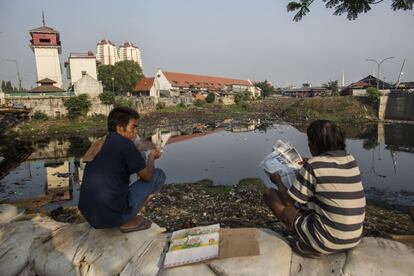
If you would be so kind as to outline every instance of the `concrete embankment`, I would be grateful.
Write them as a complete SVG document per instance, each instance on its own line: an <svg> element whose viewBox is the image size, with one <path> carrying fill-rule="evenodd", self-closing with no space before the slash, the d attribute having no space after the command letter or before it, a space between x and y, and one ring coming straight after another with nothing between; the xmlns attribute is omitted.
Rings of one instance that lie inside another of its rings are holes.
<svg viewBox="0 0 414 276"><path fill-rule="evenodd" d="M117 229L95 230L86 223L78 224L61 223L40 215L30 216L19 214L16 208L10 205L0 205L0 269L3 275L190 275L379 275L411 275L414 268L414 250L401 243L380 238L365 237L357 247L346 252L323 257L321 260L305 259L293 253L284 238L267 229L256 229L256 238L259 244L260 256L231 258L215 260L205 263L167 269L162 268L163 251L166 241L164 230L155 224L148 230L123 234Z"/></svg>

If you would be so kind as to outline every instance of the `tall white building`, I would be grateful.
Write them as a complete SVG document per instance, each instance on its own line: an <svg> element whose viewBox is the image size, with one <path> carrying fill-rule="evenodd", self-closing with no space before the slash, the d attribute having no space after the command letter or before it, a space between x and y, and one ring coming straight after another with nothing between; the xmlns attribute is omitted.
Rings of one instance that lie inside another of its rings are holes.
<svg viewBox="0 0 414 276"><path fill-rule="evenodd" d="M97 43L96 58L101 64L106 65L113 65L117 62L119 61L118 48L109 40L104 39Z"/></svg>
<svg viewBox="0 0 414 276"><path fill-rule="evenodd" d="M88 51L87 53L70 53L70 55L67 62L65 62L65 66L67 71L67 76L70 80L72 86L75 83L80 79L81 79L84 74L87 74L96 80L97 78L97 70L96 65L97 61L92 51Z"/></svg>
<svg viewBox="0 0 414 276"><path fill-rule="evenodd" d="M142 60L141 53L140 49L131 42L125 42L124 44L119 47L119 61L131 60L138 63L142 69Z"/></svg>
<svg viewBox="0 0 414 276"><path fill-rule="evenodd" d="M61 43L59 33L55 30L44 25L43 26L29 31L31 36L31 42L30 46L33 51L35 55L36 62L37 76L37 81L48 78L56 82L56 86L63 89L61 66L60 68L59 54L61 54Z"/></svg>

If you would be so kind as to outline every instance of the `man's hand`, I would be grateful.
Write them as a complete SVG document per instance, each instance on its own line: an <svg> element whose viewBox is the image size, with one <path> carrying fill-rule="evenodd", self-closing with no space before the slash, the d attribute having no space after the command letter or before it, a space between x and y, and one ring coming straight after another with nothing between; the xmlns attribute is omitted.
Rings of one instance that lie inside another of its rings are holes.
<svg viewBox="0 0 414 276"><path fill-rule="evenodd" d="M280 183L281 183L281 176L277 173L272 173L274 174L269 174L269 177L272 182L277 185Z"/></svg>
<svg viewBox="0 0 414 276"><path fill-rule="evenodd" d="M156 148L155 144L150 141L145 140L141 140L138 145L138 149L141 151L145 151L154 149Z"/></svg>
<svg viewBox="0 0 414 276"><path fill-rule="evenodd" d="M152 155L154 159L158 159L161 155L161 151L157 148L153 148L155 149L152 149L150 155Z"/></svg>

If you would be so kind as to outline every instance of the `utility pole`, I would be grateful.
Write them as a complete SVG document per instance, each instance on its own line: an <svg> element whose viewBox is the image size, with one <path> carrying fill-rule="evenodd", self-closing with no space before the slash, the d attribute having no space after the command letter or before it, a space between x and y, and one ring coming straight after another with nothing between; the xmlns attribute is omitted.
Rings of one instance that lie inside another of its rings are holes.
<svg viewBox="0 0 414 276"><path fill-rule="evenodd" d="M377 90L379 90L379 85L380 71L380 67L382 63L386 60L395 58L393 57L388 57L386 58L385 58L379 62L377 60L371 59L366 59L366 61L371 61L376 63L378 68L377 71Z"/></svg>
<svg viewBox="0 0 414 276"><path fill-rule="evenodd" d="M401 79L401 78L403 74L403 70L405 63L406 59L404 57L404 59L399 75L397 81L395 85L395 86L397 89L400 83Z"/></svg>
<svg viewBox="0 0 414 276"><path fill-rule="evenodd" d="M22 90L22 86L21 84L22 82L20 74L17 60L11 59L3 59L1 60L15 63L17 72L18 79L19 85L19 92L23 91Z"/></svg>

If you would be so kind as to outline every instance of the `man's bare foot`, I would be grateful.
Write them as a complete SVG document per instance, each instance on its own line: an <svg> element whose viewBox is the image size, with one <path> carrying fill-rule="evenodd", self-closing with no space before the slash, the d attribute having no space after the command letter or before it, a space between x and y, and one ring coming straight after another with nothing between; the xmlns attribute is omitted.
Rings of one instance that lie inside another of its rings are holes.
<svg viewBox="0 0 414 276"><path fill-rule="evenodd" d="M119 227L120 231L124 233L126 233L134 231L139 231L147 229L151 227L152 221L143 217L143 216L140 215L135 217L123 225Z"/></svg>

